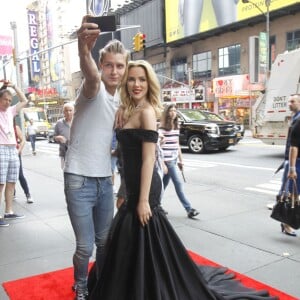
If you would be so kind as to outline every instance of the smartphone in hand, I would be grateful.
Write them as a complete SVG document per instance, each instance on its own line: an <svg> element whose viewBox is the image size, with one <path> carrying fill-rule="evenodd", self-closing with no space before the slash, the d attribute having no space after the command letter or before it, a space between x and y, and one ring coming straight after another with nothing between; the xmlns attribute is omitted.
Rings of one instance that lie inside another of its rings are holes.
<svg viewBox="0 0 300 300"><path fill-rule="evenodd" d="M116 31L116 19L114 15L110 15L108 16L90 17L87 18L87 22L89 23L93 23L97 24L99 29L102 31L100 32L105 32Z"/></svg>

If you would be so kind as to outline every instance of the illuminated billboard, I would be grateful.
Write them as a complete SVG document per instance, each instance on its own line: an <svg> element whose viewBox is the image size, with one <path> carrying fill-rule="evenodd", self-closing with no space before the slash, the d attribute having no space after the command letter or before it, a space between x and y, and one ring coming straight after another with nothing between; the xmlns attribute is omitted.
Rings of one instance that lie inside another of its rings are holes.
<svg viewBox="0 0 300 300"><path fill-rule="evenodd" d="M166 42L172 42L191 35L207 31L233 23L237 22L265 13L267 8L265 4L265 0L252 0L252 2L256 4L256 6L250 3L243 3L242 0L165 0L166 22ZM298 3L300 3L300 0L271 0L269 9L272 11Z"/></svg>

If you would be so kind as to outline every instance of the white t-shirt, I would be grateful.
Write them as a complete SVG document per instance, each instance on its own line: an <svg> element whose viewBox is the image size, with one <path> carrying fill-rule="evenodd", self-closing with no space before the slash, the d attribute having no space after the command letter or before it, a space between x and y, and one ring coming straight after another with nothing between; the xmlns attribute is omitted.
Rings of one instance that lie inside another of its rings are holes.
<svg viewBox="0 0 300 300"><path fill-rule="evenodd" d="M91 177L104 177L111 176L111 145L113 134L113 128L116 110L119 104L119 95L117 91L113 97L107 92L102 81L98 94L94 98L88 99L82 95L82 89L75 103L74 114L70 131L70 139L66 155L65 162L64 172Z"/></svg>

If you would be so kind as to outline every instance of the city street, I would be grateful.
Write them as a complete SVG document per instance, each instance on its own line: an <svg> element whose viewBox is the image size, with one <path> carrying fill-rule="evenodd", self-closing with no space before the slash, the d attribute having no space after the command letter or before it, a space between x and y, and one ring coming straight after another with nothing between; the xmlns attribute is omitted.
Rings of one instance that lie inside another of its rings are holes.
<svg viewBox="0 0 300 300"><path fill-rule="evenodd" d="M270 210L266 209L267 204L273 201L280 186L281 172L273 174L282 161L285 146L270 146L251 138L248 134L240 143L223 152L215 152L197 155L191 154L184 150L184 172L186 180L185 191L193 206L201 212L196 220L188 219L176 195L171 182L165 193L162 205L168 212L168 217L187 248L222 265L279 289L300 299L299 281L300 277L300 237L289 237L281 233L279 223L270 219ZM74 238L67 214L63 191L63 178L58 155L58 144L50 144L45 140L37 140L37 156L32 156L27 145L27 150L23 157L24 173L29 183L34 200L34 204L27 204L19 183L17 187L17 198L15 208L18 213L24 213L27 218L11 221L9 228L0 228L0 282L3 282L72 266L72 256L74 249ZM0 287L0 300L8 299L2 287ZM1 214L4 208L2 202Z"/></svg>

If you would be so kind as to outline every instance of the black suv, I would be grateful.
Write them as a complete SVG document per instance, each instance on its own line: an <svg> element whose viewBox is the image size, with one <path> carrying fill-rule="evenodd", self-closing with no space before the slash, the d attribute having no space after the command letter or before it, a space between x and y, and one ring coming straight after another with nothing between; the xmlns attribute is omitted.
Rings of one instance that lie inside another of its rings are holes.
<svg viewBox="0 0 300 300"><path fill-rule="evenodd" d="M190 151L194 153L203 153L209 150L225 150L230 146L234 145L242 138L240 132L242 128L233 121L226 121L219 115L206 111L191 109L177 109L180 127L180 133L179 140L181 145L188 146Z"/></svg>

